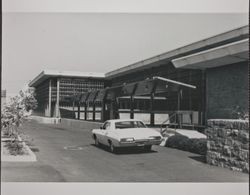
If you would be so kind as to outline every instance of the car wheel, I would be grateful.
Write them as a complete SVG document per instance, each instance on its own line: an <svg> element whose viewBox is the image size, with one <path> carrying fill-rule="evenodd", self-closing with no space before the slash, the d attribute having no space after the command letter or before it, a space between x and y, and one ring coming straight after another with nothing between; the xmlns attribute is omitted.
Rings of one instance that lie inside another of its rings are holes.
<svg viewBox="0 0 250 195"><path fill-rule="evenodd" d="M110 148L110 152L115 153L116 153L117 149L116 148L111 141L109 147Z"/></svg>
<svg viewBox="0 0 250 195"><path fill-rule="evenodd" d="M147 151L151 151L152 147L152 145L148 145L146 146L145 147L146 152Z"/></svg>

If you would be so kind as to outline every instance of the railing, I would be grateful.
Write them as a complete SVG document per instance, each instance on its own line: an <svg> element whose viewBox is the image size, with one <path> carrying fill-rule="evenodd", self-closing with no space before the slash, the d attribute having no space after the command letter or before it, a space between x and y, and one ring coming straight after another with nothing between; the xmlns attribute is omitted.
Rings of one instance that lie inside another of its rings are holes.
<svg viewBox="0 0 250 195"><path fill-rule="evenodd" d="M166 120L161 124L160 131L162 135L166 132L167 132L168 129L167 129L169 125L168 123L167 125L166 123L171 121L172 118L174 118L174 123L175 121L174 125L175 127L175 131L176 133L176 128L178 124L177 123L177 113L172 113L168 118L167 120ZM166 128L163 130L163 125L166 124ZM171 125L173 125L172 123Z"/></svg>
<svg viewBox="0 0 250 195"><path fill-rule="evenodd" d="M167 119L161 124L160 131L163 134L167 132L169 127L175 126L174 127L174 131L172 131L172 133L176 133L176 129L178 128L182 129L183 127L189 129L191 128L193 130L195 126L198 126L198 124L196 125L194 124L193 117L193 112L191 111L175 111L170 115L168 119ZM183 121L183 116L188 114L190 117L190 121L191 122L187 123ZM166 125L165 129L164 129L163 125ZM175 118L174 119L174 120L171 119ZM171 122L172 121L174 122Z"/></svg>

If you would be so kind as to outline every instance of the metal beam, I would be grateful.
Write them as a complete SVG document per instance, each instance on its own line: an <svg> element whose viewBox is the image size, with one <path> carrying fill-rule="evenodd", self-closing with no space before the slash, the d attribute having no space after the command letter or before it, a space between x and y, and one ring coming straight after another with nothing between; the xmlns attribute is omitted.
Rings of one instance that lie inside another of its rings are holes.
<svg viewBox="0 0 250 195"><path fill-rule="evenodd" d="M190 88L195 89L196 89L196 86L188 84L182 82L176 81L169 79L164 78L162 77L156 76L152 78L155 79L156 79L164 81L175 84Z"/></svg>

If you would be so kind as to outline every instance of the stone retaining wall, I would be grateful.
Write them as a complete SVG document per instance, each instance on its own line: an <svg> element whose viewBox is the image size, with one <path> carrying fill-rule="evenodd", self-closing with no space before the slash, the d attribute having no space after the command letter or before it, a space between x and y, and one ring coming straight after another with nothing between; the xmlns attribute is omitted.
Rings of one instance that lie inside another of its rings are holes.
<svg viewBox="0 0 250 195"><path fill-rule="evenodd" d="M249 173L249 123L247 120L213 119L209 119L208 122L208 127L206 130L206 134L208 139L207 144L207 153L206 155L207 163L213 165L229 168L235 170L244 172Z"/></svg>

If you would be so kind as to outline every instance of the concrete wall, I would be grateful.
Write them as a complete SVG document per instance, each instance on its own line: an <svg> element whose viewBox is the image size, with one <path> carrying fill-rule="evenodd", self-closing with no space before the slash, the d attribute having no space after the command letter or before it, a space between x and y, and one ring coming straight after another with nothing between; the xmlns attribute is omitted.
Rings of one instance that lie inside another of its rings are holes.
<svg viewBox="0 0 250 195"><path fill-rule="evenodd" d="M208 164L229 168L233 170L241 171L249 173L249 122L246 120L233 120L225 119L227 120L218 119L213 120L208 120L208 127L206 130L206 134L208 139L207 142L207 151L206 158Z"/></svg>
<svg viewBox="0 0 250 195"><path fill-rule="evenodd" d="M103 124L102 123L96 122L85 121L70 119L66 119L62 118L61 120L61 124L64 126L66 126L76 128L83 129L87 129L92 130L90 129L101 128L99 127Z"/></svg>
<svg viewBox="0 0 250 195"><path fill-rule="evenodd" d="M248 110L248 62L239 63L210 69L207 70L207 93L206 98L207 96L207 119L220 118L235 118L232 114L233 110L237 106L244 110Z"/></svg>
<svg viewBox="0 0 250 195"><path fill-rule="evenodd" d="M60 120L60 118L54 118L41 116L33 115L28 117L30 118L29 119L33 120L39 123L50 124L56 124L60 123L61 118Z"/></svg>

